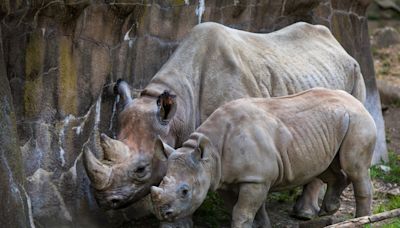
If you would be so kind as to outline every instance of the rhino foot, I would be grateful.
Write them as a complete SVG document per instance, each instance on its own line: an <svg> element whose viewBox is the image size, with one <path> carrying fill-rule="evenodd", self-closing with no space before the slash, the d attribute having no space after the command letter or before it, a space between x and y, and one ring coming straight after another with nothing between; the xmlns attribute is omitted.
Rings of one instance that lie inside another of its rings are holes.
<svg viewBox="0 0 400 228"><path fill-rule="evenodd" d="M318 216L320 209L318 205L311 200L310 199L306 200L302 197L299 197L296 202L290 215L292 217L303 220L310 220L315 218L318 217Z"/></svg>
<svg viewBox="0 0 400 228"><path fill-rule="evenodd" d="M322 216L331 215L335 213L339 210L340 206L340 204L339 200L335 200L335 202L327 203L322 205L321 210L319 212L319 216Z"/></svg>
<svg viewBox="0 0 400 228"><path fill-rule="evenodd" d="M319 210L315 208L316 209L310 209L298 211L294 210L291 212L290 216L298 219L305 220L310 220L315 218L318 217L318 212Z"/></svg>

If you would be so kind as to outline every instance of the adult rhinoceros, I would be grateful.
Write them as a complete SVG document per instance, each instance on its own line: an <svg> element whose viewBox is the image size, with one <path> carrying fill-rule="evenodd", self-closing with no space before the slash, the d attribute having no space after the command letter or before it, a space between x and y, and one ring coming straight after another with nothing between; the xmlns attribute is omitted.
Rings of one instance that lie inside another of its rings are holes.
<svg viewBox="0 0 400 228"><path fill-rule="evenodd" d="M180 146L199 125L215 110L220 106L235 99L247 97L274 97L292 94L318 86L346 91L361 101L365 100L365 87L358 63L343 49L326 27L300 22L268 34L258 34L237 30L215 23L203 23L194 27L170 58L141 93L139 98L132 100L124 82L119 83L117 88L125 104L123 111L119 114L119 130L116 141L103 135L102 142L107 162L98 161L89 150L85 150L85 166L95 191L96 198L102 207L121 208L142 198L149 193L151 186L159 183L166 172L166 163L153 157L155 141L158 135L168 144L174 147ZM306 186L302 199L297 202L296 208L297 215L303 217L314 217L319 210L316 200L319 184Z"/></svg>

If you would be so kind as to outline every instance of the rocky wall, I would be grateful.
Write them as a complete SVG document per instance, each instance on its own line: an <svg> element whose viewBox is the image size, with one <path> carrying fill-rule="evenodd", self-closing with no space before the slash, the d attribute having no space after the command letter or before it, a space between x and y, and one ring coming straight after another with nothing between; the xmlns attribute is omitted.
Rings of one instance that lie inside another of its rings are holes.
<svg viewBox="0 0 400 228"><path fill-rule="evenodd" d="M109 88L109 84L120 78L126 79L135 89L142 89L167 60L179 43L195 24L207 21L214 21L236 28L254 32L271 32L298 21L304 21L328 26L344 48L360 62L367 87L367 107L373 115L379 128L380 139L374 159L387 158L383 122L370 51L367 22L365 11L370 1L364 0L247 0L170 0L165 1L153 0L0 0L1 38L3 45L0 61L5 71L1 79L2 92L10 88L7 100L1 101L2 119L7 129L16 129L13 134L1 133L1 148L6 148L6 153L15 155L15 165L9 167L18 177L19 185L27 195L17 202L25 207L9 207L21 216L33 215L34 224L39 227L66 226L104 227L113 224L117 226L138 215L136 211L103 211L98 208L90 189L89 182L82 165L82 147L86 142L96 146L99 131L112 136L115 132L115 102ZM9 179L0 176L0 191L10 184ZM33 226L29 219L24 223L18 224L12 227ZM10 148L2 146L10 142L19 146ZM0 170L7 168L7 164L1 159ZM0 220L7 212L0 208ZM11 107L13 117L4 107ZM6 198L11 200L13 196L5 194Z"/></svg>
<svg viewBox="0 0 400 228"><path fill-rule="evenodd" d="M16 126L15 115L13 108L11 93L6 72L6 68L3 56L3 49L1 39L0 42L0 118L0 195L2 199L0 213L0 225L6 227L28 227L34 222L30 208L30 199L24 187L25 177L23 164L21 158L21 151L18 145L18 139Z"/></svg>

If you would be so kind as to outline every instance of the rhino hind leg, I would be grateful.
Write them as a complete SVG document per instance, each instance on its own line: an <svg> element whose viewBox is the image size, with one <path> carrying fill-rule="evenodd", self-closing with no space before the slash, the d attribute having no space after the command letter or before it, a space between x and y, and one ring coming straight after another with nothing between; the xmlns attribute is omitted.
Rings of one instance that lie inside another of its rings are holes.
<svg viewBox="0 0 400 228"><path fill-rule="evenodd" d="M353 189L356 202L356 217L366 216L371 214L372 194L372 186L370 178L368 169L369 169L368 163L364 164L356 164L350 168L351 167L343 167L344 172L345 172L353 185ZM359 163L356 158L354 163ZM374 148L372 145L372 152Z"/></svg>
<svg viewBox="0 0 400 228"><path fill-rule="evenodd" d="M253 222L255 218L256 214L260 209L261 207L265 206L265 202L266 198L269 188L264 184L246 183L241 184L237 201L233 209L232 215L232 219L231 228L253 228ZM261 228L262 227L271 227L270 224L262 224ZM269 222L268 217L264 222ZM262 211L265 212L266 217L266 211Z"/></svg>
<svg viewBox="0 0 400 228"><path fill-rule="evenodd" d="M320 210L318 203L318 201L320 190L324 183L320 180L319 179L315 179L303 187L303 191L296 201L296 202L290 215L298 219L305 220L309 220L314 218L318 216L318 213Z"/></svg>
<svg viewBox="0 0 400 228"><path fill-rule="evenodd" d="M319 212L319 216L331 215L338 211L340 207L340 196L343 191L350 183L350 182L345 173L340 168L338 156L336 157L330 166L320 177L326 184L327 182L327 187L321 207L321 209Z"/></svg>
<svg viewBox="0 0 400 228"><path fill-rule="evenodd" d="M372 194L372 186L369 174L369 170L376 141L376 128L371 118L360 118L358 121L350 122L349 129L343 141L339 152L340 166L347 176L353 185L354 194L356 202L356 217L366 216L371 214Z"/></svg>

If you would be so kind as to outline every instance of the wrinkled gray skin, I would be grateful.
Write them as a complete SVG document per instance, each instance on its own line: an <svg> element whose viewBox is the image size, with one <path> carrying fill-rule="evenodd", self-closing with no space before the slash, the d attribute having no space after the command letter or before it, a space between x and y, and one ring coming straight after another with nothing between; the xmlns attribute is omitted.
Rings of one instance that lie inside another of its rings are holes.
<svg viewBox="0 0 400 228"><path fill-rule="evenodd" d="M349 183L353 184L356 202L356 217L369 215L371 211L372 189L369 174L369 169L376 140L376 127L372 118L360 102L344 91L315 88L298 94L280 98L253 98L241 99L229 103L216 110L190 137L179 149L173 150L160 141L155 144L156 156L168 161L167 173L159 187L152 186L151 194L157 217L163 220L172 220L192 214L202 203L208 191L222 190L226 192L230 191L233 197L230 201L236 202L232 212L232 227L252 227L254 218L257 217L257 226L271 227L265 208L265 200L268 192L285 190L308 183L316 176L328 184L320 214L335 213L340 207L339 197L342 191Z"/></svg>
<svg viewBox="0 0 400 228"><path fill-rule="evenodd" d="M155 139L160 136L168 146L179 147L200 124L216 109L227 102L244 97L273 97L293 94L316 86L345 90L361 101L365 101L365 86L358 64L338 43L327 28L319 25L312 25L300 22L268 34L256 34L232 29L216 23L203 23L195 27L177 49L171 58L154 77L138 98L132 100L126 83L122 82L118 84L117 90L125 107L119 115L119 130L116 141L109 148L103 161L98 160L87 149L85 153L85 166L95 191L98 202L105 207L117 209L133 203L148 193L151 185L159 183L165 173L166 163L153 156ZM301 199L296 203L295 211L301 217L315 217L319 210L317 199L320 185L316 182L317 188L306 188ZM170 92L162 95L166 91Z"/></svg>

